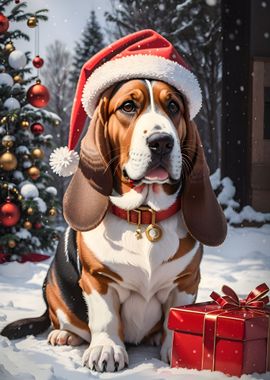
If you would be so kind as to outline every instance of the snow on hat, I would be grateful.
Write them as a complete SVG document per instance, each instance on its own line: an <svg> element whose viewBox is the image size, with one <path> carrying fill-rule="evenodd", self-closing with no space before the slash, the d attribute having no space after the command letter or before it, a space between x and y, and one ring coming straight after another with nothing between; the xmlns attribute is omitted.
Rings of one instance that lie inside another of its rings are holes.
<svg viewBox="0 0 270 380"><path fill-rule="evenodd" d="M189 109L190 118L193 119L201 108L202 98L200 87L197 79L183 59L170 42L153 30L148 29L136 32L120 39L109 45L87 61L82 68L77 86L71 117L68 147L57 148L51 155L50 160L50 164L54 172L62 176L68 176L73 174L77 167L79 159L78 153L74 151L83 130L87 115L91 118L101 95L105 90L115 83L125 80L140 78L154 79L163 81L173 86L181 92L187 100Z"/></svg>

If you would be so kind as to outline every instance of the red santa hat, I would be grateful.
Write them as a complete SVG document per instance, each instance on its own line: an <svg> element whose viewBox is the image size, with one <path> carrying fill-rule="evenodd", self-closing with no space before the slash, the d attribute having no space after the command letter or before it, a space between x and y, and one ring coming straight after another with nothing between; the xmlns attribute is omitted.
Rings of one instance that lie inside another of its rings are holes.
<svg viewBox="0 0 270 380"><path fill-rule="evenodd" d="M190 118L193 119L201 108L202 98L200 87L197 79L183 59L171 43L155 31L149 29L136 32L120 39L109 45L87 61L82 68L77 87L71 116L68 147L57 148L51 155L50 161L53 171L62 176L68 176L74 173L78 164L79 158L78 153L74 151L77 144L82 133L87 116L92 117L100 97L105 90L115 83L125 80L141 78L161 80L173 86L184 95L188 103Z"/></svg>

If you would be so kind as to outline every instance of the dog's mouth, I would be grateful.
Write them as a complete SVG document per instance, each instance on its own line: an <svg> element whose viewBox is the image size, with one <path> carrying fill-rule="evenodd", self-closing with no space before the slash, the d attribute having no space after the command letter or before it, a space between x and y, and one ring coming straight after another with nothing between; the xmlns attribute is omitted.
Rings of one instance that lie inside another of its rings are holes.
<svg viewBox="0 0 270 380"><path fill-rule="evenodd" d="M123 177L129 182L136 186L143 184L155 184L153 183L162 184L167 183L172 184L176 183L178 181L170 177L170 176L167 170L161 165L160 165L153 168L148 169L143 177L139 179L132 179L128 174L125 168L123 170Z"/></svg>

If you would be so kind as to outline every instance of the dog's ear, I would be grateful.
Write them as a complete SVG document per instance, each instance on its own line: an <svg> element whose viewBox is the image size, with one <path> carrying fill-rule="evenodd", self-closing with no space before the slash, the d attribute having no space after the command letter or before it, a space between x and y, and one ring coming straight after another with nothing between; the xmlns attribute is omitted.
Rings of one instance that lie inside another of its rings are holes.
<svg viewBox="0 0 270 380"><path fill-rule="evenodd" d="M111 194L113 185L112 176L109 166L110 154L109 144L106 138L107 116L107 107L108 99L103 97L100 101L86 134L81 143L80 158L79 165L65 193L63 203L63 211L65 219L73 229L80 231L84 231L92 229L98 225L104 217L109 206L109 195Z"/></svg>
<svg viewBox="0 0 270 380"><path fill-rule="evenodd" d="M182 209L185 222L188 229L192 236L205 245L216 246L222 243L225 239L227 231L227 225L225 217L221 207L218 203L210 182L209 175L209 170L206 161L202 145L197 128L194 122L187 122L187 132L185 140L183 144L183 155L189 162L191 168L184 178L184 186L182 200Z"/></svg>

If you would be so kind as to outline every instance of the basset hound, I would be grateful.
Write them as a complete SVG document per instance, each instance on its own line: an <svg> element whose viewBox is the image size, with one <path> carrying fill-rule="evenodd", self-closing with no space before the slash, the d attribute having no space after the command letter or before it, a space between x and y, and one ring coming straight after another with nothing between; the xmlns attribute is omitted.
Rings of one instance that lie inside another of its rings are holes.
<svg viewBox="0 0 270 380"><path fill-rule="evenodd" d="M69 226L62 237L44 283L43 290L47 309L42 317L15 322L4 329L2 335L17 338L27 334L35 334L45 330L52 324L53 328L47 339L51 345L78 345L84 342L90 343L83 355L83 364L94 371L121 371L128 363L128 355L124 343L138 344L144 342L161 345L161 360L170 361L171 335L167 327L167 318L170 307L193 303L196 297L200 280L200 264L203 252L202 244L219 245L226 237L226 220L212 190L202 146L196 125L190 119L185 97L174 88L166 83L158 80L134 79L117 83L105 91L101 97L87 132L81 143L79 166L70 183L64 197L64 214Z"/></svg>

